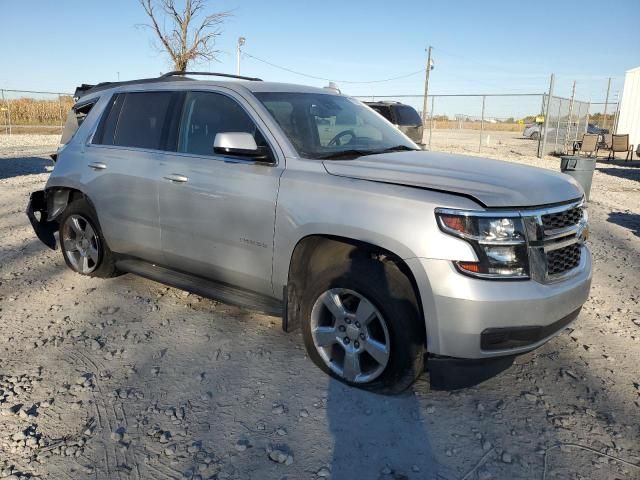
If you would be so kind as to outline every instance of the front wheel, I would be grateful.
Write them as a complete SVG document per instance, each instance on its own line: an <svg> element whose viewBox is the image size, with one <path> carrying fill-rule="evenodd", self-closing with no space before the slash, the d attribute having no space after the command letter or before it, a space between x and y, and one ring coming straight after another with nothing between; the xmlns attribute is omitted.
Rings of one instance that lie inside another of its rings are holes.
<svg viewBox="0 0 640 480"><path fill-rule="evenodd" d="M424 328L414 291L411 282L394 263L362 258L352 258L347 266L332 267L318 275L304 293L301 304L305 345L310 358L325 372L347 384L381 393L393 394L399 393L409 387L424 370Z"/></svg>

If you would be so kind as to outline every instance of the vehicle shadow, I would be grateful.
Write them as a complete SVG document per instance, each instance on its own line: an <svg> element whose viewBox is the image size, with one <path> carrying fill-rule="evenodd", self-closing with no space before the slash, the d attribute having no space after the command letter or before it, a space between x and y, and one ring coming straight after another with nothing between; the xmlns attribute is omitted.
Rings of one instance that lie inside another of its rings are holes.
<svg viewBox="0 0 640 480"><path fill-rule="evenodd" d="M633 213L627 212L609 212L608 215L607 221L626 228L632 232L635 236L640 237L640 214Z"/></svg>
<svg viewBox="0 0 640 480"><path fill-rule="evenodd" d="M45 156L18 156L16 157L0 157L0 179L5 179L15 177L35 174L48 173L52 170L54 164L52 160Z"/></svg>
<svg viewBox="0 0 640 480"><path fill-rule="evenodd" d="M419 402L413 388L400 395L387 397L349 387L335 380L330 380L328 389L326 403L326 412L329 430L333 440L330 468L334 480L363 478L372 479L419 478L423 479L450 478L450 470L439 463L435 455L430 432L425 420L426 414Z"/></svg>
<svg viewBox="0 0 640 480"><path fill-rule="evenodd" d="M605 161L597 165L597 171L609 175L620 178L637 181L640 181L640 161L626 162L623 160L613 160L609 162ZM609 165L606 167L603 165Z"/></svg>
<svg viewBox="0 0 640 480"><path fill-rule="evenodd" d="M439 465L432 448L429 430L424 421L425 416L412 387L398 396L385 396L350 387L332 379L329 383L326 400L326 415L329 432L333 438L331 468L332 479L339 480L360 478L367 479L421 478L428 479L435 478L446 469ZM382 262L375 262L372 278L388 296L401 304L396 311L416 310L407 299L397 297L389 284L388 271ZM335 287L349 288L348 278L357 274L353 269L353 258L342 277L334 282Z"/></svg>

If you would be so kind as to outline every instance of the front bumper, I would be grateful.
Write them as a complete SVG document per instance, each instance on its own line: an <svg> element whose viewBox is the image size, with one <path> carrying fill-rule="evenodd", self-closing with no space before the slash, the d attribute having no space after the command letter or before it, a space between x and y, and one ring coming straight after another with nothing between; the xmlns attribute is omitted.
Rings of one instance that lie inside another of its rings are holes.
<svg viewBox="0 0 640 480"><path fill-rule="evenodd" d="M522 281L495 281L472 278L458 273L450 261L416 258L406 261L414 274L421 294L427 334L427 349L429 353L444 356L471 359L478 359L519 354L535 349L566 328L576 317L588 297L591 281L591 257L587 246L582 246L581 262L571 277L554 283L543 284L532 280Z"/></svg>

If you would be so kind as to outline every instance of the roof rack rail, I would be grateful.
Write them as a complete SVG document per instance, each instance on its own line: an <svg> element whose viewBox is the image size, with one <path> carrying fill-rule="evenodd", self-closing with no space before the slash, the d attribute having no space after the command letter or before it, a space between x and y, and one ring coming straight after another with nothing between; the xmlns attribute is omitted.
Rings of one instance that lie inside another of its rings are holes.
<svg viewBox="0 0 640 480"><path fill-rule="evenodd" d="M221 77L233 78L252 81L263 81L260 78L243 76L230 74L211 72L180 71L172 71L162 75L157 78L165 78L173 76L196 75L218 76Z"/></svg>
<svg viewBox="0 0 640 480"><path fill-rule="evenodd" d="M118 86L151 83L161 81L184 80L189 80L183 75L201 75L216 76L241 79L252 81L263 81L259 78L212 72L199 72L177 71L173 71L154 78L148 78L114 82L104 82L93 85L83 84L76 88L74 95L76 101L83 96L92 93Z"/></svg>
<svg viewBox="0 0 640 480"><path fill-rule="evenodd" d="M392 100L362 100L364 104L365 103L369 103L388 104L401 104L401 102Z"/></svg>

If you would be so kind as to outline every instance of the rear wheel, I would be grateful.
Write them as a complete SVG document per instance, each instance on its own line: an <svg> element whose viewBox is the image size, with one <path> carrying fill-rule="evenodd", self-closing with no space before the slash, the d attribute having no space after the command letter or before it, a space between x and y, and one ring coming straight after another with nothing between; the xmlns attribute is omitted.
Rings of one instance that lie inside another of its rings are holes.
<svg viewBox="0 0 640 480"><path fill-rule="evenodd" d="M69 204L62 215L59 232L61 248L66 264L74 271L83 275L107 278L117 275L113 254L109 249L100 231L94 210L84 198L80 198Z"/></svg>
<svg viewBox="0 0 640 480"><path fill-rule="evenodd" d="M410 386L424 370L424 329L412 284L394 263L362 258L353 258L348 267L340 266L330 268L319 274L306 290L301 303L305 345L310 357L323 371L347 384L381 393L393 394L401 392Z"/></svg>
<svg viewBox="0 0 640 480"><path fill-rule="evenodd" d="M539 137L539 132L535 131L530 135L530 139L535 140L537 140Z"/></svg>

